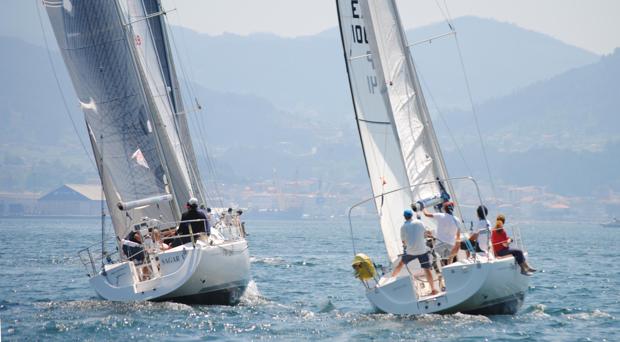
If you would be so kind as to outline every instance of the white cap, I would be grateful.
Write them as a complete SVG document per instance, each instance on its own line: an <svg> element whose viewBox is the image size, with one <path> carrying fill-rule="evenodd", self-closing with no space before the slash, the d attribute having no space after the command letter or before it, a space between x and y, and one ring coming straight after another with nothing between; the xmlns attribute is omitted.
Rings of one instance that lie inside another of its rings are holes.
<svg viewBox="0 0 620 342"><path fill-rule="evenodd" d="M198 200L194 197L193 197L189 199L188 204L192 206L197 206L198 204Z"/></svg>

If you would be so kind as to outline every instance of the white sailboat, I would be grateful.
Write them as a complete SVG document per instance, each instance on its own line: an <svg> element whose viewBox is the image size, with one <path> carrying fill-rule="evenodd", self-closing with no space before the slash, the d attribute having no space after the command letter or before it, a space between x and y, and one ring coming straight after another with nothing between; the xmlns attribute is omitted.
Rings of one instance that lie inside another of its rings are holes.
<svg viewBox="0 0 620 342"><path fill-rule="evenodd" d="M351 210L364 203L373 202L376 207L390 264L394 267L403 251L400 235L400 228L403 222L403 211L418 202L442 203L449 195L457 205L457 213L462 217L454 189L456 182L471 182L469 197L480 198L478 187L473 178L450 178L446 169L400 19L395 0L337 0L340 28L356 118L368 172L374 197L353 206ZM384 312L399 314L447 313L506 314L515 313L521 305L528 287L528 277L521 274L513 257L497 258L491 253L475 253L473 250L469 258L464 256L457 262L444 266L441 271L445 284L439 284L437 271L433 274L436 289L445 289L436 295L431 295L429 286L418 261L413 261L393 278L389 271L379 275L374 274L373 264L363 255L358 255L357 263L367 271L362 280L366 288L366 296L377 309ZM435 221L422 218L427 227L434 229Z"/></svg>
<svg viewBox="0 0 620 342"><path fill-rule="evenodd" d="M620 227L620 220L614 217L611 221L605 223L601 223L601 226L606 227Z"/></svg>
<svg viewBox="0 0 620 342"><path fill-rule="evenodd" d="M87 268L90 283L102 298L117 301L148 300L170 300L188 303L236 304L250 280L250 269L248 245L241 227L214 227L209 235L191 235L187 243L165 250L156 238L155 231L172 234L179 225L186 203L192 197L205 204L206 196L198 169L176 72L172 57L164 11L159 0L43 0L44 4L83 111L115 236L81 251L79 255ZM123 247L124 243L138 251L140 262ZM127 236L140 234L142 242L128 241ZM201 227L201 223L189 222L190 226Z"/></svg>

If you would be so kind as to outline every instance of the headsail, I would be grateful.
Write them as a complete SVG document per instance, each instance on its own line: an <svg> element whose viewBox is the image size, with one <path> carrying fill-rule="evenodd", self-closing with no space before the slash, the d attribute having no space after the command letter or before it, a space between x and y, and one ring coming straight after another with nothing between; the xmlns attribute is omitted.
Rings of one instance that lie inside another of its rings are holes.
<svg viewBox="0 0 620 342"><path fill-rule="evenodd" d="M389 191L448 177L417 78L397 11L394 0L337 0L341 33L358 126L373 192L376 197ZM436 183L379 197L375 202L381 221L381 226L389 258L394 261L402 250L399 231L402 221L402 213L413 201L438 195L439 189Z"/></svg>
<svg viewBox="0 0 620 342"><path fill-rule="evenodd" d="M151 25L147 15L159 8L159 1L140 0L60 1L44 0L48 15L84 112L91 142L117 236L123 238L130 223L145 216L171 222L180 219L180 206L193 192L193 185L199 177L197 172L187 160L179 135L175 116L181 108L179 95L170 95L179 91L163 37L163 27ZM171 198L166 194L172 194L174 199L124 212L117 207L117 203L137 201L147 198ZM130 22L127 18L133 18L138 21Z"/></svg>
<svg viewBox="0 0 620 342"><path fill-rule="evenodd" d="M160 136L168 140L168 144L164 144L164 149L169 146L171 151L164 151L171 174L171 179L178 203L183 203L191 197L197 197L203 204L202 186L189 133L185 109L181 98L179 86L166 33L163 11L159 0L120 0L119 2L134 45L138 62L141 67L149 91L163 125Z"/></svg>

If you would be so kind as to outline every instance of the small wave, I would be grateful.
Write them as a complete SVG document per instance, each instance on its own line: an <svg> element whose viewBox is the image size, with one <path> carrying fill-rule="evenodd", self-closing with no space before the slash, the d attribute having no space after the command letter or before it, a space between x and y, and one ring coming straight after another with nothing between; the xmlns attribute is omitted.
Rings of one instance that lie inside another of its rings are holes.
<svg viewBox="0 0 620 342"><path fill-rule="evenodd" d="M540 304L534 304L527 307L524 311L524 313L531 315L535 317L549 317L550 315L546 312L544 311L548 308L543 304L538 303Z"/></svg>
<svg viewBox="0 0 620 342"><path fill-rule="evenodd" d="M293 263L293 265L298 266L316 266L316 264L311 262L305 261L307 260L301 260L303 261L298 261Z"/></svg>
<svg viewBox="0 0 620 342"><path fill-rule="evenodd" d="M327 313L335 310L337 308L329 298L327 301L321 304L319 309L318 312L321 313Z"/></svg>
<svg viewBox="0 0 620 342"><path fill-rule="evenodd" d="M261 264L270 265L287 265L286 260L280 257L251 257L250 260L251 263Z"/></svg>
<svg viewBox="0 0 620 342"><path fill-rule="evenodd" d="M585 312L563 315L569 320L581 320L602 319L614 319L614 317L610 314L597 309L593 310L595 311L589 312Z"/></svg>
<svg viewBox="0 0 620 342"><path fill-rule="evenodd" d="M300 312L301 319L302 318L306 320L310 320L312 319L317 315L312 311L308 310L304 309L303 308Z"/></svg>
<svg viewBox="0 0 620 342"><path fill-rule="evenodd" d="M172 302L152 302L148 301L130 302L117 302L102 300L85 300L83 301L66 301L68 302L56 301L41 302L34 304L38 307L49 310L55 310L88 311L106 309L113 309L117 312L122 313L148 310L177 311L195 311L192 306L184 304Z"/></svg>
<svg viewBox="0 0 620 342"><path fill-rule="evenodd" d="M446 315L436 314L427 314L412 316L408 319L413 319L422 322L441 322L445 324L457 324L455 325L474 323L492 323L492 321L489 317L481 315L475 315L460 313Z"/></svg>

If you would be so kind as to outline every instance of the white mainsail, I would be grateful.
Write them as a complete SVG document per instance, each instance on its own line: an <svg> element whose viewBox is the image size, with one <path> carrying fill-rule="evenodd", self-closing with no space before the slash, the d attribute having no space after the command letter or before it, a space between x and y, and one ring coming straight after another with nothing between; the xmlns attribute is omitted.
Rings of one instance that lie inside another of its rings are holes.
<svg viewBox="0 0 620 342"><path fill-rule="evenodd" d="M375 202L379 216L387 252L391 261L395 261L402 250L399 230L402 223L402 212L415 201L438 195L440 191L437 183L415 187L410 191L401 191L382 196L386 192L448 177L422 94L394 0L337 0L341 33L359 131L374 196L379 196Z"/></svg>
<svg viewBox="0 0 620 342"><path fill-rule="evenodd" d="M80 101L84 112L91 142L117 237L123 239L132 222L145 216L169 222L179 221L183 203L191 196L199 197L204 202L202 186L191 145L186 120L179 120L177 115L183 112L177 81L167 44L160 2L156 0L45 1L44 4ZM173 200L134 209L127 213L119 209L116 203L138 201L150 198L166 198L167 193L173 195Z"/></svg>

